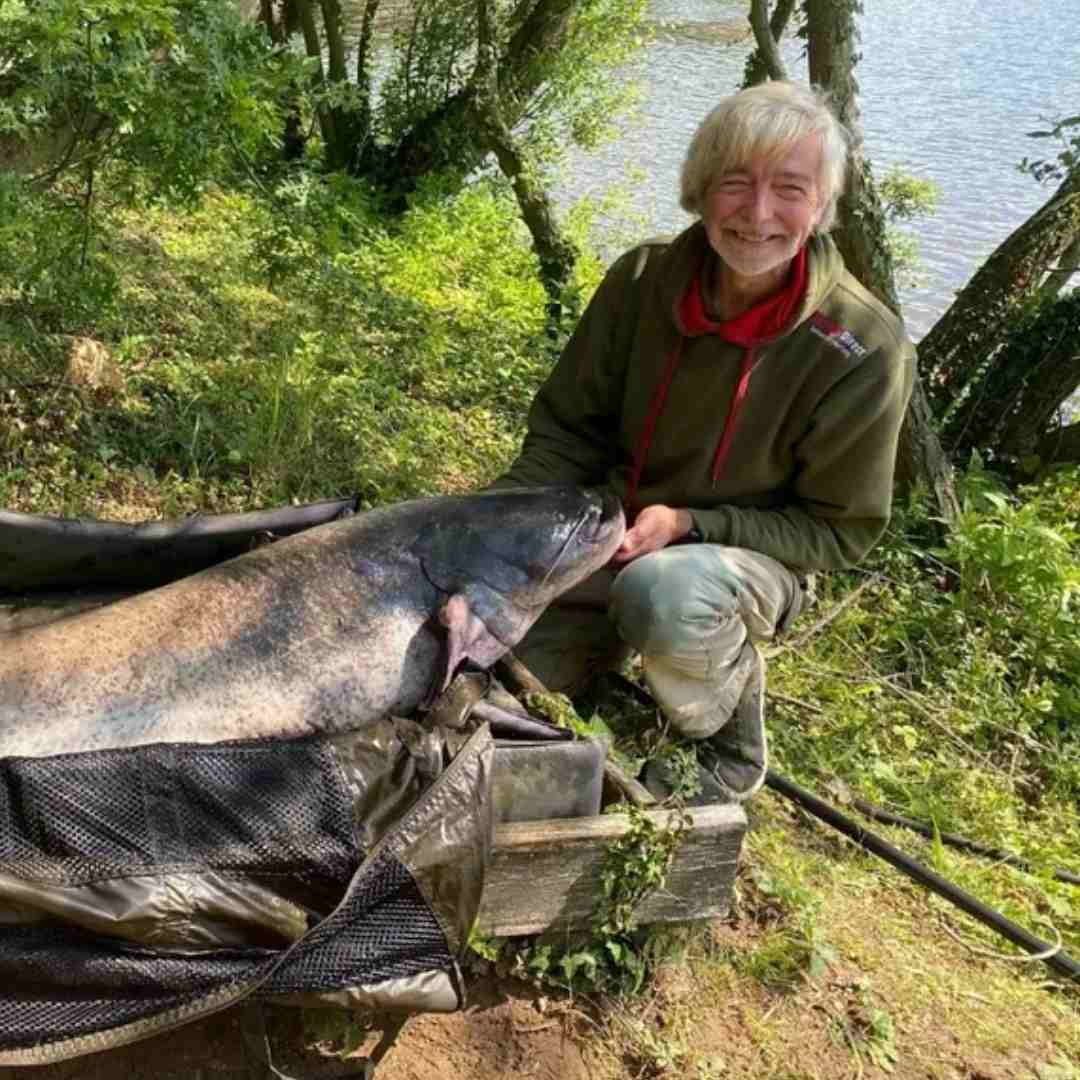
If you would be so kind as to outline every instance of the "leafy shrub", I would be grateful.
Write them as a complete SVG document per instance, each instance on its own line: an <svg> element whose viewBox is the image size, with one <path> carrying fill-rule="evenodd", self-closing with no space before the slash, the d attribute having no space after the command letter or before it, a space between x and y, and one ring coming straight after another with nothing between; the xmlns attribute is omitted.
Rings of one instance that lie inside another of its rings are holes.
<svg viewBox="0 0 1080 1080"><path fill-rule="evenodd" d="M302 68L286 54L273 52L264 31L231 5L202 0L45 0L32 4L17 2L0 6L0 147L9 166L0 179L0 304L32 305L35 323L47 331L77 332L108 316L117 302L125 265L114 239L123 206L161 201L194 205L209 184L251 179L254 162L265 162L284 123L277 102Z"/></svg>
<svg viewBox="0 0 1080 1080"><path fill-rule="evenodd" d="M1027 698L1028 707L1044 712L1064 731L1073 719L1058 711L1057 687L1072 698L1080 681L1080 539L1075 516L1062 515L1062 506L1075 507L1080 501L1080 471L1063 472L1050 484L1022 490L1016 498L988 489L976 465L969 476L982 485L975 498L965 499L965 507L939 554L958 571L957 590L949 595L964 622L987 632L1005 661L1012 687Z"/></svg>

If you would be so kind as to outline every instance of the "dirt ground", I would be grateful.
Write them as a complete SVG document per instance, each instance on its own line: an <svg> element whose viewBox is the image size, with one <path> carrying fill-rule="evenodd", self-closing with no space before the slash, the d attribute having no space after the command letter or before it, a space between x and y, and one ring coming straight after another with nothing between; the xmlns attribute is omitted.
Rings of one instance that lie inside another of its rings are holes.
<svg viewBox="0 0 1080 1080"><path fill-rule="evenodd" d="M973 981L962 1003L948 1003L939 996L897 1012L896 1059L875 1058L866 1039L876 1003L885 1004L891 993L880 978L868 996L865 971L842 963L796 990L779 993L716 968L709 978L685 963L663 969L650 996L632 1005L596 1009L592 1003L543 992L513 979L489 977L472 983L468 1008L458 1014L408 1017L375 1070L375 1080L675 1080L761 1080L872 1080L1076 1080L1080 1073L1056 1040L1052 998L1029 1015L1008 1017L1007 1026L1020 1019L1023 1032L993 1034L1000 1021ZM50 1066L0 1070L0 1080L262 1080L272 1075L244 1042L245 1010L239 1007L173 1033L124 1048ZM341 1049L344 1015L274 1007L265 1011L275 1067L283 1080L329 1080L359 1073L325 1052ZM744 929L719 924L714 931L721 945L746 945ZM370 1053L385 1027L376 1016L354 1053Z"/></svg>
<svg viewBox="0 0 1080 1080"><path fill-rule="evenodd" d="M529 1077L538 1080L592 1080L584 1060L578 1030L585 1022L563 1009L545 1016L541 1011L547 999L528 986L511 981L491 980L472 986L467 1010L447 1016L417 1016L408 1018L376 1070L377 1080L501 1080L505 1077ZM152 1040L67 1062L31 1068L0 1068L0 1080L262 1080L269 1074L244 1038L244 1007L239 1007ZM341 1076L336 1066L338 1059L321 1054L300 1010L275 1007L265 1011L275 1067L296 1080L318 1080L326 1071ZM359 1053L370 1052L382 1031L377 1017L371 1035ZM313 1014L306 1014L310 1026Z"/></svg>

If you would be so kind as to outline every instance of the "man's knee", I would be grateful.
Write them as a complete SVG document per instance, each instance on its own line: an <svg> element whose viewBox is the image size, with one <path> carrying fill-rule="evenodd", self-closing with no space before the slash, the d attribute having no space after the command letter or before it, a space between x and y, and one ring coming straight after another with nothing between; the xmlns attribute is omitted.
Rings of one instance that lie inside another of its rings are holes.
<svg viewBox="0 0 1080 1080"><path fill-rule="evenodd" d="M641 653L673 653L697 646L738 614L738 577L726 571L723 560L713 551L707 558L702 547L680 546L657 551L633 561L616 578L611 590L610 615L624 641Z"/></svg>

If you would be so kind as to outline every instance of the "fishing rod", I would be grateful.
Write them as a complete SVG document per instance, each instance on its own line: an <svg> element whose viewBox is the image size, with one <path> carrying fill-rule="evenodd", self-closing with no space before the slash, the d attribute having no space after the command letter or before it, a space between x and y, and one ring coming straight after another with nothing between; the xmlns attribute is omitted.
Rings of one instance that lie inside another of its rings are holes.
<svg viewBox="0 0 1080 1080"><path fill-rule="evenodd" d="M903 827L931 839L939 839L943 844L978 855L1032 874L1037 873L1037 869L1028 861L1014 854L995 847L988 846L952 833L938 831L929 824L888 811L857 797L851 799L851 805L862 814L880 822ZM1069 884L1080 885L1080 875L1061 869L1055 869L1052 876L1057 880Z"/></svg>
<svg viewBox="0 0 1080 1080"><path fill-rule="evenodd" d="M1042 940L919 862L785 777L769 770L765 779L766 786L789 799L899 870L910 878L939 895L1025 950L1060 974L1074 982L1080 983L1080 964L1057 946Z"/></svg>

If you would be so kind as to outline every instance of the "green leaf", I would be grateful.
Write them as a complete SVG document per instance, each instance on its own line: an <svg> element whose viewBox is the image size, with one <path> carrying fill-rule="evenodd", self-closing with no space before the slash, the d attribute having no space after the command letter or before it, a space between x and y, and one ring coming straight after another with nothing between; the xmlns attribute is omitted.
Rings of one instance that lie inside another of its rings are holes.
<svg viewBox="0 0 1080 1080"><path fill-rule="evenodd" d="M591 951L579 951L573 953L569 953L562 957L559 964L568 982L573 982L578 972L584 970L587 978L594 978L598 963L596 956Z"/></svg>

